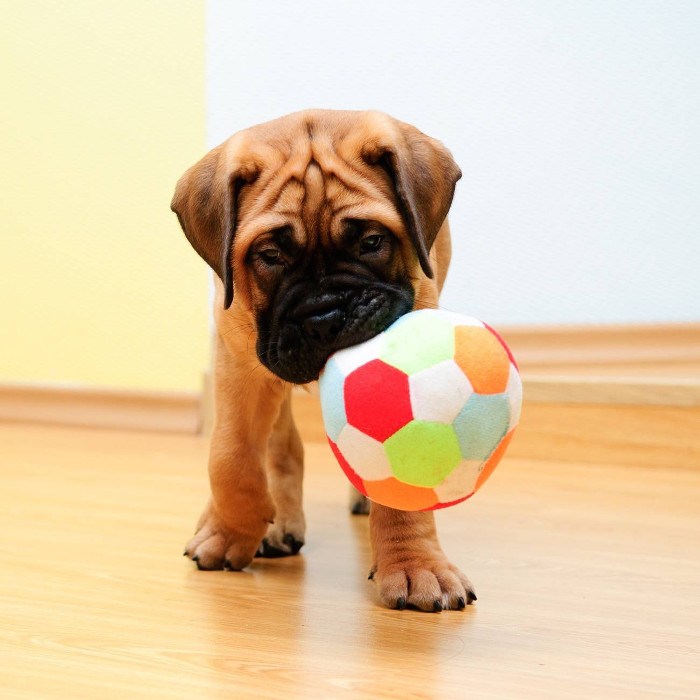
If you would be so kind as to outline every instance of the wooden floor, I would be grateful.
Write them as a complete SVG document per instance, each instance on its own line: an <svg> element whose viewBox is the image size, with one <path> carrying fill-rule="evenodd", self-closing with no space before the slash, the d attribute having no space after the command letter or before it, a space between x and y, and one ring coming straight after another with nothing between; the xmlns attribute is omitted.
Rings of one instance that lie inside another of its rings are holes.
<svg viewBox="0 0 700 700"><path fill-rule="evenodd" d="M306 499L309 533L303 555L289 559L259 560L244 573L200 573L180 554L206 497L206 440L184 435L112 432L71 428L6 425L0 428L2 565L0 569L0 698L23 698L385 698L630 698L700 698L700 470L505 460L475 499L438 515L444 548L475 584L479 602L463 611L432 614L380 608L368 573L367 519L346 514L346 483L325 444L309 443Z"/></svg>

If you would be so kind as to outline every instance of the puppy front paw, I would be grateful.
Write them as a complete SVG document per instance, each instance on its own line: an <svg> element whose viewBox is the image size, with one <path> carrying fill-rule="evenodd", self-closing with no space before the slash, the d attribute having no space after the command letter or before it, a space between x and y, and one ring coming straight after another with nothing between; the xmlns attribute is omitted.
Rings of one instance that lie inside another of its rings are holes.
<svg viewBox="0 0 700 700"><path fill-rule="evenodd" d="M187 543L184 554L197 564L199 570L241 570L252 562L261 539L267 527L267 522L247 523L245 527L238 527L226 523L218 514L210 504L200 519L195 535Z"/></svg>
<svg viewBox="0 0 700 700"><path fill-rule="evenodd" d="M443 555L437 553L432 555L421 555L394 561L378 562L368 576L376 583L382 603L391 608L402 609L409 607L428 612L436 612L462 609L477 599L469 579Z"/></svg>

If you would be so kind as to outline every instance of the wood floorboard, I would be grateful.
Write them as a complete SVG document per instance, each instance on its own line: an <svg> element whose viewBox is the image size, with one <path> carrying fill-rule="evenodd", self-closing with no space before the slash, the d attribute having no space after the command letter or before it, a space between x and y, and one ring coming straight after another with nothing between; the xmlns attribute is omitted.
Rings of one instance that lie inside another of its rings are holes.
<svg viewBox="0 0 700 700"><path fill-rule="evenodd" d="M366 576L370 566L366 518L348 515L346 482L325 444L308 442L306 493L308 535L302 556L258 561L242 573L199 572L180 555L206 497L206 439L193 436L9 424L0 427L2 562L0 570L0 646L2 699L71 698L534 698L697 698L700 694L700 470L638 467L507 458L474 500L437 514L444 550L473 580L480 600L464 611L430 614L382 609Z"/></svg>

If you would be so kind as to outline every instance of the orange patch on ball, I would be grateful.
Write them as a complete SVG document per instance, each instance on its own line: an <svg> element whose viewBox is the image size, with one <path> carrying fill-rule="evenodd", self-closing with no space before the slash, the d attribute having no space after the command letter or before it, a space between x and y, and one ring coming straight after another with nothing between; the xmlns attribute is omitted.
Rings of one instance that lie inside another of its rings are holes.
<svg viewBox="0 0 700 700"><path fill-rule="evenodd" d="M373 501L393 507L409 511L415 511L429 508L439 502L439 498L433 489L413 486L399 481L393 477L381 480L369 481L365 480L364 484L368 497Z"/></svg>
<svg viewBox="0 0 700 700"><path fill-rule="evenodd" d="M499 341L493 334L483 327L471 326L456 326L455 331L455 351L454 360L469 379L472 384L474 391L480 394L496 394L505 392L508 383L510 370L510 361L507 353Z"/></svg>
<svg viewBox="0 0 700 700"><path fill-rule="evenodd" d="M513 436L515 429L506 434L497 447L485 463L477 479L474 489L475 493L490 476L499 463L509 444Z"/></svg>

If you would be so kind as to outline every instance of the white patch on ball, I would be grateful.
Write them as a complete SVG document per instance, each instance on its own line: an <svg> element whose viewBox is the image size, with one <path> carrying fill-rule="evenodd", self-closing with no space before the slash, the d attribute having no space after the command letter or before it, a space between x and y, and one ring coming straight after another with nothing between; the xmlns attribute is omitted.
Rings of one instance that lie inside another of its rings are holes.
<svg viewBox="0 0 700 700"><path fill-rule="evenodd" d="M413 414L416 419L451 424L457 416L473 392L471 384L461 369L453 359L448 359L409 376L410 395Z"/></svg>
<svg viewBox="0 0 700 700"><path fill-rule="evenodd" d="M455 469L434 489L441 503L448 503L463 498L471 493L474 489L483 462L478 460L461 460Z"/></svg>
<svg viewBox="0 0 700 700"><path fill-rule="evenodd" d="M341 431L336 444L341 453L352 468L362 479L370 481L386 479L393 476L390 463L382 444L348 423Z"/></svg>

